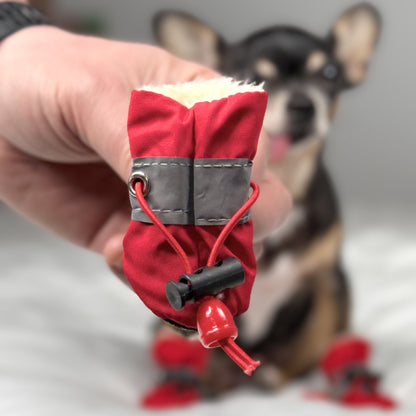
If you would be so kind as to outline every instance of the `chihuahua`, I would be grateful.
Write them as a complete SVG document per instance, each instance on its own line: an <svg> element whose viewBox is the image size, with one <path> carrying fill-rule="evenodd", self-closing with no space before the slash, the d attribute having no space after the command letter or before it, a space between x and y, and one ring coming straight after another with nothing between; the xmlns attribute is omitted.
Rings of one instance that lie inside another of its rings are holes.
<svg viewBox="0 0 416 416"><path fill-rule="evenodd" d="M153 26L155 35L160 45L180 57L198 62L238 79L262 83L269 96L263 125L271 139L269 167L287 187L293 197L293 208L285 223L265 241L263 253L258 260L258 274L254 285L249 311L239 318L239 341L248 353L263 362L252 379L263 388L274 389L315 367L330 342L339 334L348 331L350 304L348 284L340 260L342 230L337 199L322 156L323 148L331 122L336 112L340 93L363 82L380 33L380 15L370 4L358 4L342 13L325 37L316 36L302 29L290 26L276 26L261 30L234 44L228 44L212 27L185 13L173 11L163 11L156 15ZM204 384L213 390L220 391L239 385L247 379L222 353L212 352L208 367L202 377Z"/></svg>

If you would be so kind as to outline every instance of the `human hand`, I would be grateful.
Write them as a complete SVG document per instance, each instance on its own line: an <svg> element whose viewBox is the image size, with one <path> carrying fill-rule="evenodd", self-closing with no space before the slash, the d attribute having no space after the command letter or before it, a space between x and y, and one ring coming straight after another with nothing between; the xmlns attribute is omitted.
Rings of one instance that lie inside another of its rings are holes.
<svg viewBox="0 0 416 416"><path fill-rule="evenodd" d="M122 239L130 220L130 206L127 196L126 185L131 166L126 123L131 90L147 84L176 83L217 76L211 70L179 59L156 47L71 34L54 27L40 26L24 29L5 39L0 46L0 198L25 217L49 229L67 240L104 254L112 270L122 278ZM252 210L256 245L284 219L290 207L290 197L278 180L266 170L267 158L267 137L262 133L253 170L253 179L261 186L261 196Z"/></svg>

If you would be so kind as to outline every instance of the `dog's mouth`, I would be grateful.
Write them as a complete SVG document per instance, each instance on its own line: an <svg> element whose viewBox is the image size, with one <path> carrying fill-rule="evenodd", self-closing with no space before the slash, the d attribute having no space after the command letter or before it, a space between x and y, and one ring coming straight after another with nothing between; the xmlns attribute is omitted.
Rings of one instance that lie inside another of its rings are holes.
<svg viewBox="0 0 416 416"><path fill-rule="evenodd" d="M305 125L301 124L297 124L287 131L282 132L277 134L269 133L270 143L270 149L269 162L279 162L285 159L291 148L301 143L312 135L314 134L314 130L310 124Z"/></svg>
<svg viewBox="0 0 416 416"><path fill-rule="evenodd" d="M284 159L289 151L291 146L292 140L290 134L280 134L276 135L269 135L270 139L270 151L269 160L272 162L278 162Z"/></svg>

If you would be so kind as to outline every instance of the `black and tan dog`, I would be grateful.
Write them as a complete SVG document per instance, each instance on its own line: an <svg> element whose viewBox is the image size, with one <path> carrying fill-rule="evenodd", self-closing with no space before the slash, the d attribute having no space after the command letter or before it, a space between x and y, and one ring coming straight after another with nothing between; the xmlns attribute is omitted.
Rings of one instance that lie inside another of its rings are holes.
<svg viewBox="0 0 416 416"><path fill-rule="evenodd" d="M258 272L249 311L240 318L240 342L250 354L263 362L254 377L258 384L267 388L277 388L289 379L304 373L315 366L328 344L340 333L347 331L349 318L349 293L345 275L340 264L339 256L342 234L339 210L333 187L323 162L322 151L331 121L336 111L339 94L346 89L360 84L366 76L368 65L380 33L380 18L378 12L369 4L359 4L347 10L336 20L327 36L322 38L290 26L276 26L259 31L235 44L229 44L209 26L185 13L168 11L159 13L154 20L154 32L160 44L178 56L205 64L238 79L250 80L264 84L269 96L264 126L271 138L270 166L291 192L294 202L294 207L286 223L266 241L264 251L258 263ZM220 389L229 388L247 379L228 358L220 354L214 354L205 378L207 383Z"/></svg>

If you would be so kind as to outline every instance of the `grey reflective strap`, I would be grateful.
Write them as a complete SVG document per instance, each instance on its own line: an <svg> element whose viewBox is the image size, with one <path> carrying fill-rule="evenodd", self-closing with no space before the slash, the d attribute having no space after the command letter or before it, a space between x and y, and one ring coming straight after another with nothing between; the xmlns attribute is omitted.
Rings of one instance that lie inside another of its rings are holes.
<svg viewBox="0 0 416 416"><path fill-rule="evenodd" d="M194 224L199 225L223 225L227 223L235 212L247 201L250 184L250 179L252 162L247 159L196 159L194 163L194 189L193 193L194 209ZM249 217L246 214L242 221L248 221Z"/></svg>
<svg viewBox="0 0 416 416"><path fill-rule="evenodd" d="M146 197L147 203L160 220L165 224L193 224L193 212L192 201L189 196L192 191L190 176L190 172L192 172L192 159L185 158L149 157L147 158L137 158L133 159L132 173L138 171L143 172L148 179L150 187L150 191ZM130 195L130 201L133 209L132 214L132 219L143 222L151 222L141 208L136 198Z"/></svg>
<svg viewBox="0 0 416 416"><path fill-rule="evenodd" d="M247 159L200 159L165 157L134 158L132 172L140 172L148 178L150 191L146 197L147 203L160 220L165 224L225 225L233 215L247 201L250 181L252 162ZM132 208L132 219L143 222L151 222L141 208L136 198L130 194L130 200ZM242 217L241 222L249 221L249 214Z"/></svg>

